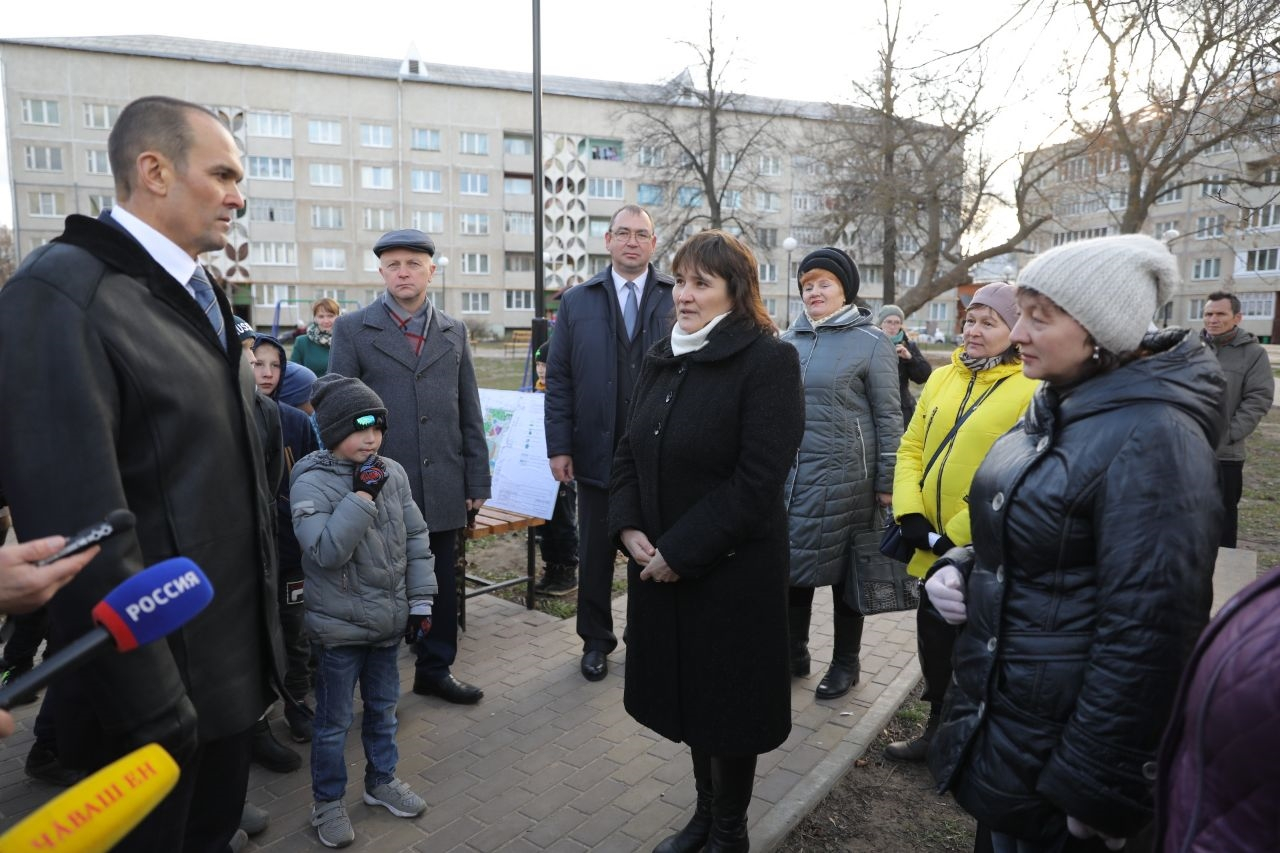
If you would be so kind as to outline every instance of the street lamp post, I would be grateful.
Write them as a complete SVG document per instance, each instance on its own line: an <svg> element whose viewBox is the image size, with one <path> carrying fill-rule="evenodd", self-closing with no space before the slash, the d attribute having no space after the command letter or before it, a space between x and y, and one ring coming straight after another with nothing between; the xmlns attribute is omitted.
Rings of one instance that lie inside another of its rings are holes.
<svg viewBox="0 0 1280 853"><path fill-rule="evenodd" d="M794 237L788 236L783 240L782 245L787 254L787 259L786 268L783 279L784 283L784 323L783 330L789 329L790 319L790 275L792 256L792 252L796 249L798 242Z"/></svg>
<svg viewBox="0 0 1280 853"><path fill-rule="evenodd" d="M439 307L442 312L447 312L447 308L445 303L447 282L447 270L450 260L447 256L441 255L435 262L440 271L441 277L440 305Z"/></svg>

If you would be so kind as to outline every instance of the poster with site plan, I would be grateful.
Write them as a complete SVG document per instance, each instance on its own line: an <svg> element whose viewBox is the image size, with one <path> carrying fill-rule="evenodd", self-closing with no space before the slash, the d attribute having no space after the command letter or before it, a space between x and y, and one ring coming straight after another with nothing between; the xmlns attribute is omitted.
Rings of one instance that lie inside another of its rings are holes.
<svg viewBox="0 0 1280 853"><path fill-rule="evenodd" d="M492 497L486 502L487 506L545 519L550 519L559 485L551 475L547 459L543 417L544 394L480 388L479 392L492 479Z"/></svg>

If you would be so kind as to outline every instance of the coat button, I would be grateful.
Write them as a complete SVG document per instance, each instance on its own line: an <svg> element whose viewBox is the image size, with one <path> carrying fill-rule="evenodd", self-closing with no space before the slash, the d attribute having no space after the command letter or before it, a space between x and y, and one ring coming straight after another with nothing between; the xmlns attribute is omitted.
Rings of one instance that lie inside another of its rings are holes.
<svg viewBox="0 0 1280 853"><path fill-rule="evenodd" d="M993 637L988 640L987 644L987 648L988 652L994 653L997 647L998 643L997 638Z"/></svg>
<svg viewBox="0 0 1280 853"><path fill-rule="evenodd" d="M998 583L1004 583L1005 575L1003 566L999 566L996 571L995 576Z"/></svg>
<svg viewBox="0 0 1280 853"><path fill-rule="evenodd" d="M1036 447L1037 452L1042 452L1048 447L1049 443L1049 439L1046 435L1045 437L1043 437L1037 442Z"/></svg>
<svg viewBox="0 0 1280 853"><path fill-rule="evenodd" d="M664 402L669 403L673 396L673 392L668 391L665 397Z"/></svg>
<svg viewBox="0 0 1280 853"><path fill-rule="evenodd" d="M1002 508L1005 498L1003 493L999 492L992 498L991 505L992 509L998 511Z"/></svg>
<svg viewBox="0 0 1280 853"><path fill-rule="evenodd" d="M1142 769L1143 778L1149 781L1155 781L1157 777L1157 766L1156 762L1148 761L1143 764Z"/></svg>
<svg viewBox="0 0 1280 853"><path fill-rule="evenodd" d="M681 365L678 370L676 374L682 375L687 371L687 365Z"/></svg>
<svg viewBox="0 0 1280 853"><path fill-rule="evenodd" d="M429 419L426 415L420 417L420 423L425 424L427 423Z"/></svg>
<svg viewBox="0 0 1280 853"><path fill-rule="evenodd" d="M423 464L424 466L428 466L431 464L431 460L428 458L423 460Z"/></svg>
<svg viewBox="0 0 1280 853"><path fill-rule="evenodd" d="M659 422L655 427L653 431L654 436L659 435L661 428L661 423Z"/></svg>

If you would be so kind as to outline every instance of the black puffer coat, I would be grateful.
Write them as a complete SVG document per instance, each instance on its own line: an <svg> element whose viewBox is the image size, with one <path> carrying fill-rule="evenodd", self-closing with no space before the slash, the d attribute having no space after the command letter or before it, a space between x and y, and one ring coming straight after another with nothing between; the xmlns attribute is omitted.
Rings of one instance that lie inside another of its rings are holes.
<svg viewBox="0 0 1280 853"><path fill-rule="evenodd" d="M1221 511L1214 488L1222 374L1213 357L1196 339L1162 332L1157 353L1081 383L1064 396L1047 387L1039 389L1025 418L995 444L973 480L970 495L974 558L967 570L968 623L956 643L955 674L928 761L941 790L951 789L964 809L992 828L1022 839L1046 841L1063 835L1068 814L1110 836L1129 836L1150 820L1155 753L1185 662L1208 617Z"/></svg>
<svg viewBox="0 0 1280 853"><path fill-rule="evenodd" d="M748 323L728 317L711 332L705 349L676 357L665 339L648 352L634 395L628 429L615 454L609 512L610 536L630 527L643 531L681 579L668 583L639 580L640 568L633 559L628 564L627 652L624 703L630 715L659 734L715 755L753 755L778 747L790 732L791 716L786 614L788 575L787 519L781 493L804 428L804 401L796 350Z"/></svg>

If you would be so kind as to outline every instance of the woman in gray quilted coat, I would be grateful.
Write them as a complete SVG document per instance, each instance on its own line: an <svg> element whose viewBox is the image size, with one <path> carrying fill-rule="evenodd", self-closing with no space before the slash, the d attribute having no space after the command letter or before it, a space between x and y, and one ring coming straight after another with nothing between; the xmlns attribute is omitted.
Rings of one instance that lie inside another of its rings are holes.
<svg viewBox="0 0 1280 853"><path fill-rule="evenodd" d="M789 617L790 655L793 676L808 676L811 664L807 643L815 588L831 585L834 608L834 646L831 665L814 692L820 700L843 697L859 679L863 615L844 601L854 535L877 527L877 507L890 505L894 467L903 425L896 354L888 339L875 325L869 311L852 304L861 282L856 264L841 250L828 247L809 253L800 264L797 280L806 311L781 338L798 349L805 391L806 430L786 487L791 555Z"/></svg>

